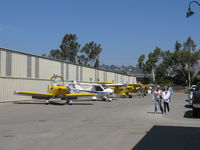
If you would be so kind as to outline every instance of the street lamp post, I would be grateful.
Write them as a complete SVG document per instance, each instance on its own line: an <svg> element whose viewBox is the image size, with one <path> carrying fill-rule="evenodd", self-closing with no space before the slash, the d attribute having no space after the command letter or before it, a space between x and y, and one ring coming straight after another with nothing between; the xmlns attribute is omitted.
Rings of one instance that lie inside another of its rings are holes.
<svg viewBox="0 0 200 150"><path fill-rule="evenodd" d="M195 12L194 13L191 9L191 4L194 3L196 3L199 7L200 5L200 3L196 1L191 1L189 4L187 14L186 12L186 16L187 18L193 15Z"/></svg>

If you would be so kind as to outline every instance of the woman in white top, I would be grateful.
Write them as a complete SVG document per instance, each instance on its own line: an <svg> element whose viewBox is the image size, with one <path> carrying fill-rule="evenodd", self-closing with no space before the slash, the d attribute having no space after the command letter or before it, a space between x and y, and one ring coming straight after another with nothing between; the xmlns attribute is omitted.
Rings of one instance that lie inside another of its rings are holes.
<svg viewBox="0 0 200 150"><path fill-rule="evenodd" d="M160 110L163 114L163 109L161 104L161 100L162 92L160 89L160 87L161 86L157 85L155 91L153 93L153 98L152 99L154 103L154 112L157 112L157 105L159 105Z"/></svg>
<svg viewBox="0 0 200 150"><path fill-rule="evenodd" d="M162 97L164 105L164 113L166 113L166 107L169 113L170 110L169 108L170 96L170 91L168 90L168 86L165 86L165 88L163 92L162 93Z"/></svg>

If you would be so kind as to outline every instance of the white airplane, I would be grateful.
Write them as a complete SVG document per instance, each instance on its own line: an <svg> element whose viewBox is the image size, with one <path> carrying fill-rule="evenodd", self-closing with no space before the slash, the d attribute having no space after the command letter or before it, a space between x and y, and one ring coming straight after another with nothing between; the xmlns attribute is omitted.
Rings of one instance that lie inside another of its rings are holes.
<svg viewBox="0 0 200 150"><path fill-rule="evenodd" d="M73 91L76 93L82 92L93 93L98 94L92 97L93 100L97 100L97 97L101 98L102 100L111 102L112 100L112 98L110 96L114 95L114 90L111 89L107 86L103 84L99 84L83 83L77 83L76 81L72 81L72 83L68 83L68 85L71 89Z"/></svg>

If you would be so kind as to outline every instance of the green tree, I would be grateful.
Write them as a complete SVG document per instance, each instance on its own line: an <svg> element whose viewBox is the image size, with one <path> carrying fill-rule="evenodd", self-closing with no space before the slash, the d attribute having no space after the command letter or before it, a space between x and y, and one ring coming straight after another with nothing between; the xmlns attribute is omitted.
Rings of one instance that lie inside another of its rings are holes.
<svg viewBox="0 0 200 150"><path fill-rule="evenodd" d="M192 39L191 38L190 36L184 44L183 42L183 55L185 59L185 64L187 68L188 76L188 83L190 88L191 84L191 69L193 66L197 61L198 57L196 57L197 55L196 53L195 55L196 45Z"/></svg>
<svg viewBox="0 0 200 150"><path fill-rule="evenodd" d="M170 78L170 74L172 73L171 62L172 54L169 50L167 51L161 51L159 58L159 64L157 64L156 71L156 80L160 83L169 83L170 81L169 82Z"/></svg>
<svg viewBox="0 0 200 150"><path fill-rule="evenodd" d="M155 71L158 64L159 62L160 64L160 60L162 52L160 48L156 47L153 52L150 52L148 56L148 59L146 63L146 70L150 70L148 71L152 73L153 81L155 81L156 73L155 75L156 71Z"/></svg>
<svg viewBox="0 0 200 150"><path fill-rule="evenodd" d="M85 55L79 55L78 58L78 63L83 65L87 66L88 59L87 58Z"/></svg>
<svg viewBox="0 0 200 150"><path fill-rule="evenodd" d="M68 61L72 63L76 63L77 59L77 55L80 47L80 45L77 41L77 37L76 34L67 34L63 37L60 47L61 51L61 55L63 59L64 60Z"/></svg>
<svg viewBox="0 0 200 150"><path fill-rule="evenodd" d="M141 57L138 58L138 66L145 74L146 72L145 66L146 68L145 64L144 59L145 61L145 55L143 54L139 56ZM123 66L122 65L122 67L123 67Z"/></svg>
<svg viewBox="0 0 200 150"><path fill-rule="evenodd" d="M99 67L99 56L102 50L101 45L96 43L92 41L93 42L86 43L81 50L81 52L85 55L88 65L95 67Z"/></svg>
<svg viewBox="0 0 200 150"><path fill-rule="evenodd" d="M160 48L156 47L153 52L149 52L147 60L148 61L144 62L145 56L141 55L138 60L138 65L140 69L144 68L145 65L145 69L148 73L152 72L153 77L155 72L156 81L160 82L168 82L168 81L173 79L174 83L184 85L189 84L189 86L191 85L191 81L195 81L192 79L195 78L195 74L194 70L195 70L194 66L200 58L200 50L196 50L196 45L194 41L193 41L190 36L182 45L180 42L176 41L174 49L176 51L162 51Z"/></svg>
<svg viewBox="0 0 200 150"><path fill-rule="evenodd" d="M57 49L52 49L50 52L49 58L50 57L51 58L64 60L63 59L61 50Z"/></svg>
<svg viewBox="0 0 200 150"><path fill-rule="evenodd" d="M181 50L182 46L182 44L177 41L176 40L175 47L175 51Z"/></svg>

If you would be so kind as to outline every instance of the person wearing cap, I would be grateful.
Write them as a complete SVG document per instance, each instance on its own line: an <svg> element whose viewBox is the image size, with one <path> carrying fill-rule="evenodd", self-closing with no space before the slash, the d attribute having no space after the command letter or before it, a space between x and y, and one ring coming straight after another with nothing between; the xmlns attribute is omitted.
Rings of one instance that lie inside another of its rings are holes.
<svg viewBox="0 0 200 150"><path fill-rule="evenodd" d="M157 110L158 105L162 114L163 112L163 110L161 101L162 95L162 90L161 92L160 87L161 86L157 85L155 91L153 93L153 98L152 99L154 103L154 112L156 113L158 109Z"/></svg>

